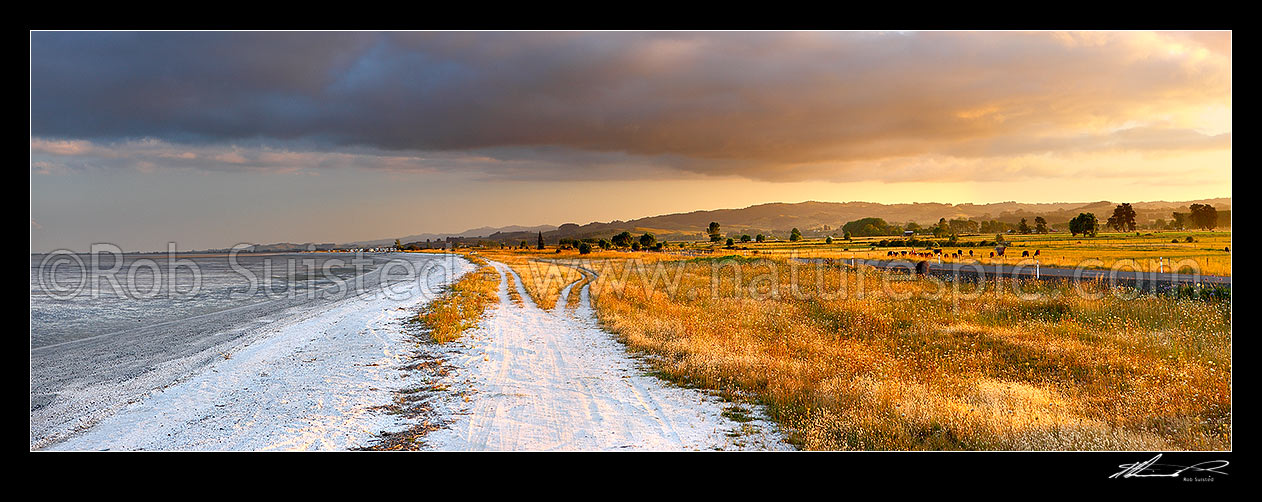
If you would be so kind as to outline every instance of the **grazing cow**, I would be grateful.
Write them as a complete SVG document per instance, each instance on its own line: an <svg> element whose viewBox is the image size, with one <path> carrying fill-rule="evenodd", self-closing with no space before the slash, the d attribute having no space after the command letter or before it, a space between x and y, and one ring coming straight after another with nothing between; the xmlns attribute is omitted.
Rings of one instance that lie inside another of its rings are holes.
<svg viewBox="0 0 1262 502"><path fill-rule="evenodd" d="M1029 257L1030 255L1029 251L1027 250L1028 251L1023 251L1022 256L1023 257Z"/></svg>
<svg viewBox="0 0 1262 502"><path fill-rule="evenodd" d="M1034 256L1036 256L1036 257L1040 255L1040 251L1042 250L1037 250L1034 252Z"/></svg>
<svg viewBox="0 0 1262 502"><path fill-rule="evenodd" d="M940 255L942 252L943 251L939 248L935 248L934 250L934 254L936 255Z"/></svg>
<svg viewBox="0 0 1262 502"><path fill-rule="evenodd" d="M974 252L973 250L969 250L969 255L971 258L974 254Z"/></svg>
<svg viewBox="0 0 1262 502"><path fill-rule="evenodd" d="M925 275L929 270L929 261L923 260L916 264L916 273L920 275Z"/></svg>
<svg viewBox="0 0 1262 502"><path fill-rule="evenodd" d="M992 259L995 255L995 254L992 250L992 252L990 252L990 256Z"/></svg>

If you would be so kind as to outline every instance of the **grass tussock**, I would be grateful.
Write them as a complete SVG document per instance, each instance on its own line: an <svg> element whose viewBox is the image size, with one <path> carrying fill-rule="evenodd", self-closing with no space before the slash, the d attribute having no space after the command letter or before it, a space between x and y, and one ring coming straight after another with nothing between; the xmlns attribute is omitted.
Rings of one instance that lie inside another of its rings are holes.
<svg viewBox="0 0 1262 502"><path fill-rule="evenodd" d="M430 336L436 343L444 343L457 339L468 329L477 325L488 306L498 303L497 289L500 281L499 272L484 260L476 255L467 255L468 259L480 267L476 271L470 272L450 286L418 315L418 321L429 329Z"/></svg>
<svg viewBox="0 0 1262 502"><path fill-rule="evenodd" d="M522 298L516 284L516 280L513 274L506 274L508 295L511 302L518 307L524 306Z"/></svg>
<svg viewBox="0 0 1262 502"><path fill-rule="evenodd" d="M717 390L728 396L746 396L765 405L771 418L783 426L794 444L812 450L1155 450L1168 449L1219 450L1231 448L1231 348L1230 303L1163 296L1119 297L1100 289L1098 298L1078 295L1070 285L1047 283L1028 284L1023 298L1007 287L986 289L925 279L882 282L874 271L802 265L794 282L786 263L745 263L743 279L732 266L715 270L714 263L679 261L677 270L660 273L601 273L592 287L599 320L633 350L649 354L657 374L681 384ZM955 295L937 296L945 288L958 288ZM668 280L650 286L656 275Z"/></svg>
<svg viewBox="0 0 1262 502"><path fill-rule="evenodd" d="M592 282L593 278L590 273L581 272L581 279L573 285L567 298L566 305L566 309L575 309L580 305L582 288Z"/></svg>

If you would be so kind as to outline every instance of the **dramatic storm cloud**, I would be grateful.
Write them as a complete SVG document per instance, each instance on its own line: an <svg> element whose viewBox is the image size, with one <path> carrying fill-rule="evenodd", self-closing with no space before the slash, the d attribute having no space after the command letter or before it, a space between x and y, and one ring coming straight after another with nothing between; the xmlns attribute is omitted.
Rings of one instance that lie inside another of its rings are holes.
<svg viewBox="0 0 1262 502"><path fill-rule="evenodd" d="M1157 152L1230 148L1230 133L1179 115L1231 106L1229 33L1198 37L1153 33L651 33L36 33L32 49L32 133L37 139L82 139L118 150L115 158L146 154L128 151L141 139L173 144L313 152L355 148L370 158L345 165L379 164L382 159L413 158L394 167L476 169L496 174L501 162L551 151L552 159L539 159L538 177L637 176L614 169L586 171L584 164L624 166L628 172L646 164L708 174L730 174L768 180L869 177L856 162L936 156L966 159L1119 151ZM206 159L205 168L231 167L237 163ZM486 162L458 162L451 153ZM508 168L504 176L524 175Z"/></svg>
<svg viewBox="0 0 1262 502"><path fill-rule="evenodd" d="M87 202L89 189L113 183L133 187L208 190L212 179L226 187L268 187L267 194L319 192L333 180L360 191L344 193L346 200L384 199L381 189L420 205L436 196L433 186L446 186L447 193L496 197L454 219L412 215L453 228L409 227L406 231L461 230L463 225L559 223L810 197L822 200L880 199L890 201L1078 200L1212 197L1229 194L1231 158L1231 33L1087 32L511 33L34 32L31 36L31 165L37 238L54 233L69 218L66 193ZM674 203L650 208L595 194L581 215L562 204L629 183L650 183L652 192ZM240 190L225 188L214 209L235 203ZM76 210L97 215L101 205L81 204ZM1179 187L1199 187L1197 193L1173 193ZM549 196L526 198L523 187ZM547 200L552 209L528 214Z"/></svg>

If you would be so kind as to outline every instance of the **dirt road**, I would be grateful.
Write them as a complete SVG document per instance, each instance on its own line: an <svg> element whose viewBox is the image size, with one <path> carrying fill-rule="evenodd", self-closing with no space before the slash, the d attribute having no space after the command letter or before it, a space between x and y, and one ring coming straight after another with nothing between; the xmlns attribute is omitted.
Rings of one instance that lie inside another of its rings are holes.
<svg viewBox="0 0 1262 502"><path fill-rule="evenodd" d="M479 328L466 335L469 348L447 353L450 364L459 369L447 377L452 388L471 397L448 411L450 425L425 437L426 448L440 450L642 450L789 449L776 434L774 425L760 420L737 422L723 416L724 409L733 406L698 390L674 387L644 373L645 364L628 356L624 346L596 325L588 285L576 292L569 285L552 311L541 310L524 291L520 277L504 264L492 263L501 273L498 308L492 310ZM509 301L507 275L511 273L524 303L520 306ZM582 295L579 307L567 310L565 301L571 293ZM747 407L728 416L757 415Z"/></svg>

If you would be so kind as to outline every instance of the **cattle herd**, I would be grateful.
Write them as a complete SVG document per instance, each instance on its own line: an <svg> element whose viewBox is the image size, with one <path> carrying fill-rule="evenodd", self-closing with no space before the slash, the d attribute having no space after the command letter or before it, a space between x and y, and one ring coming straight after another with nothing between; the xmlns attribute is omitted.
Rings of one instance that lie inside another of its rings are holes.
<svg viewBox="0 0 1262 502"><path fill-rule="evenodd" d="M924 258L932 258L936 256L944 254L941 249L935 249L931 252L925 251L926 252L904 250L900 251L887 251L887 257ZM947 257L958 259L963 258L966 253L962 250L955 250L957 251L945 253ZM1040 256L1041 250L1035 250L1032 255L1028 250L1022 252L1022 257L1036 257ZM967 250L967 257L974 257L974 250ZM992 258L996 256L996 252L991 251L988 256ZM1004 255L1002 250L997 252L1000 257Z"/></svg>

